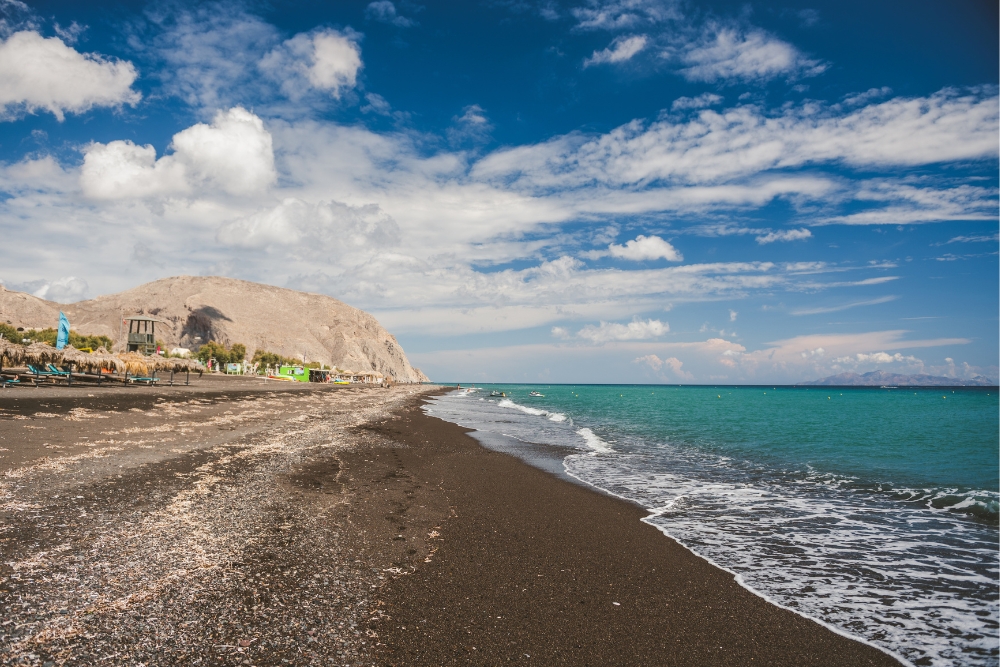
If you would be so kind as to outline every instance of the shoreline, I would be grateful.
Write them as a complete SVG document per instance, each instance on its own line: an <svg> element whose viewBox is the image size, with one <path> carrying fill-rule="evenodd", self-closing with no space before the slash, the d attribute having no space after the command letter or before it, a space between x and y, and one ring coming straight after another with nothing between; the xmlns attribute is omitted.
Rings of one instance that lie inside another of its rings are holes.
<svg viewBox="0 0 1000 667"><path fill-rule="evenodd" d="M381 640L374 653L379 665L486 664L534 660L541 664L647 664L900 665L896 658L871 645L836 632L805 616L783 609L741 585L736 578L642 521L650 513L644 508L588 486L560 479L509 455L488 450L469 435L469 430L423 413L421 406L412 406L400 416L406 428L393 427L391 437L408 446L397 451L403 469L416 478L433 474L454 512L441 531L441 543L433 558L410 576L394 579L383 591L387 617L376 626Z"/></svg>
<svg viewBox="0 0 1000 667"><path fill-rule="evenodd" d="M435 386L288 391L283 386L245 393L228 383L221 392L126 390L112 404L83 408L67 394L37 397L13 410L10 393L0 395L0 472L0 605L8 617L0 629L0 661L37 665L131 664L188 665L199 659L213 664L438 665L535 661L539 664L899 665L885 654L772 604L742 588L733 577L642 522L646 509L550 474L479 444L468 430L423 413L423 401Z"/></svg>

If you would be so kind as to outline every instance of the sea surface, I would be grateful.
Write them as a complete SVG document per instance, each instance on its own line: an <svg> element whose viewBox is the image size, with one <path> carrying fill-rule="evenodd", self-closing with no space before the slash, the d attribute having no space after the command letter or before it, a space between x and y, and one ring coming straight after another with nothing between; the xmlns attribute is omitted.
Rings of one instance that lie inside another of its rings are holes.
<svg viewBox="0 0 1000 667"><path fill-rule="evenodd" d="M741 584L773 602L882 649L910 664L944 666L997 665L1000 661L998 514L1000 463L1000 402L995 388L917 389L611 385L487 385L470 392L464 388L437 398L426 408L430 414L472 428L481 443L649 508L646 521L709 561L734 573ZM489 397L492 389L507 396Z"/></svg>

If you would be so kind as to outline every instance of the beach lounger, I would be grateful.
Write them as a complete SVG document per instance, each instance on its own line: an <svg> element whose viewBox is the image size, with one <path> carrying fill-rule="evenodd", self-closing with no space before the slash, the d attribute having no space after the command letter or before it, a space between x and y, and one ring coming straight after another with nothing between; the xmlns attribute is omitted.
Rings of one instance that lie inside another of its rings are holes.
<svg viewBox="0 0 1000 667"><path fill-rule="evenodd" d="M154 376L149 377L133 376L128 376L128 382L133 383L152 385L156 384L160 380Z"/></svg>
<svg viewBox="0 0 1000 667"><path fill-rule="evenodd" d="M19 378L9 378L0 376L0 387L5 388L8 386L17 386L22 384Z"/></svg>
<svg viewBox="0 0 1000 667"><path fill-rule="evenodd" d="M51 376L55 374L50 371L40 370L32 364L27 364L26 366L29 372L38 377L42 377Z"/></svg>
<svg viewBox="0 0 1000 667"><path fill-rule="evenodd" d="M46 378L53 380L55 382L61 380L69 380L69 378L61 373L55 373L51 371L41 370L37 367L31 364L26 364L27 369L33 376L34 383L38 385L39 381Z"/></svg>

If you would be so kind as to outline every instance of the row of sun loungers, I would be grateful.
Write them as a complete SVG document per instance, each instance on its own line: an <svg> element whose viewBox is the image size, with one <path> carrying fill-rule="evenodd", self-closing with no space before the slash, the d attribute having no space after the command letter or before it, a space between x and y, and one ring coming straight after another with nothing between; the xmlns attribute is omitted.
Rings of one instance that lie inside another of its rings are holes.
<svg viewBox="0 0 1000 667"><path fill-rule="evenodd" d="M26 372L15 372L15 369L5 369L0 375L0 386L40 386L44 384L57 384L64 383L70 385L76 382L100 385L105 383L109 384L130 385L156 385L162 380L155 375L145 376L132 375L127 372L123 374L106 372L75 372L66 367L60 368L51 363L43 367L39 365L26 364Z"/></svg>

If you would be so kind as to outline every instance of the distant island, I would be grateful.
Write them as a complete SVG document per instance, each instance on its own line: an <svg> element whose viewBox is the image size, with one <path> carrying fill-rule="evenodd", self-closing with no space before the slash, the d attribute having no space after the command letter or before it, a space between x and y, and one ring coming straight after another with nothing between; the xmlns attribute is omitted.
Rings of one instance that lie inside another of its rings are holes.
<svg viewBox="0 0 1000 667"><path fill-rule="evenodd" d="M979 374L971 379L963 379L923 374L906 375L877 370L871 372L860 374L853 372L847 372L808 382L797 383L800 385L819 386L996 386L997 382Z"/></svg>

